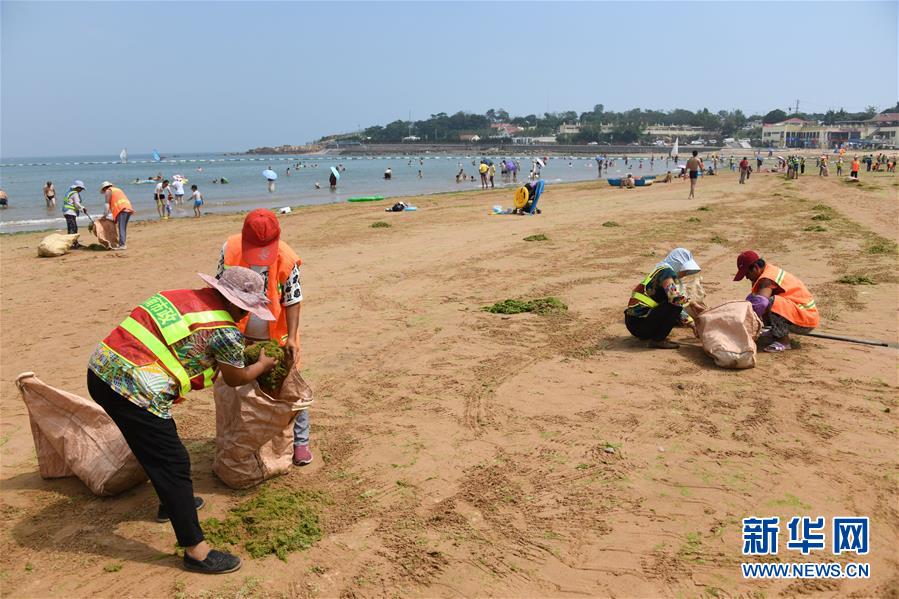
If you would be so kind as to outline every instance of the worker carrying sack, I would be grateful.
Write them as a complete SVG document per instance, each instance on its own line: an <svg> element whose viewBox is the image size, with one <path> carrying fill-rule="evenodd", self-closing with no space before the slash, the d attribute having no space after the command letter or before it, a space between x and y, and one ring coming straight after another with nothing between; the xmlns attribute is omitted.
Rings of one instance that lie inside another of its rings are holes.
<svg viewBox="0 0 899 599"><path fill-rule="evenodd" d="M56 257L64 255L68 253L79 238L79 234L69 234L53 233L43 238L40 243L38 249L38 257Z"/></svg>
<svg viewBox="0 0 899 599"><path fill-rule="evenodd" d="M41 476L46 479L76 476L96 495L104 496L115 495L147 480L147 476L130 449L116 424L96 402L52 387L44 383L30 371L17 376L16 383L28 412Z"/></svg>
<svg viewBox="0 0 899 599"><path fill-rule="evenodd" d="M753 368L756 364L756 342L763 325L753 310L752 304L747 301L732 301L694 315L696 330L704 351L714 359L716 365L723 368L738 369Z"/></svg>
<svg viewBox="0 0 899 599"><path fill-rule="evenodd" d="M285 379L278 393L272 396L264 392L256 381L236 388L228 386L220 376L216 379L213 389L216 411L216 451L212 470L228 486L238 489L250 487L288 471L292 463L293 445L293 422L298 412L313 403L313 391L294 367Z"/></svg>

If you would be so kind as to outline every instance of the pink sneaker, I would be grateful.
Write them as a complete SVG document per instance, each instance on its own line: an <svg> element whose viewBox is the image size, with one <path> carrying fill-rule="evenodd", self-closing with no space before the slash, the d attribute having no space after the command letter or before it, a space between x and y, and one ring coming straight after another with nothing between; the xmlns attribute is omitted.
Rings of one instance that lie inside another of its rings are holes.
<svg viewBox="0 0 899 599"><path fill-rule="evenodd" d="M294 447L293 460L293 464L297 466L302 466L310 464L313 460L313 455L307 445L298 445Z"/></svg>

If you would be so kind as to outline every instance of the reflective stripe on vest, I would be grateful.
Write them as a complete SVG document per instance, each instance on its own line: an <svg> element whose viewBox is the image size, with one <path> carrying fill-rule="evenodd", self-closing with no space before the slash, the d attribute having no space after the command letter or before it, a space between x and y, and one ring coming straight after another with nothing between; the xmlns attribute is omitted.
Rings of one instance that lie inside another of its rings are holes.
<svg viewBox="0 0 899 599"><path fill-rule="evenodd" d="M132 335L152 353L179 382L180 386L180 395L185 396L191 389L190 377L185 369L173 352L147 328L129 316L120 326Z"/></svg>
<svg viewBox="0 0 899 599"><path fill-rule="evenodd" d="M651 309L658 307L658 302L643 293L638 291L633 291L631 297L640 303ZM641 283L644 289L651 281L654 276L663 270L662 268L658 268L648 275Z"/></svg>
<svg viewBox="0 0 899 599"><path fill-rule="evenodd" d="M188 313L182 316L177 309L167 298L160 294L156 294L141 304L157 325L167 345L172 345L188 336L192 332L189 326L211 322L233 321L232 316L225 310L214 310Z"/></svg>
<svg viewBox="0 0 899 599"><path fill-rule="evenodd" d="M132 335L152 353L179 382L182 396L186 395L191 389L191 378L169 346L187 337L194 331L189 328L193 325L214 322L234 322L231 316L226 310L214 310L194 312L182 315L169 299L161 294L156 294L140 305L154 321L163 337L164 343L151 331L130 316L121 324L122 328ZM204 388L211 385L215 370L211 367L203 370Z"/></svg>
<svg viewBox="0 0 899 599"><path fill-rule="evenodd" d="M77 208L73 199L72 199L75 194L77 194L77 191L72 190L65 194L65 197L62 209L65 211L70 210L77 212Z"/></svg>

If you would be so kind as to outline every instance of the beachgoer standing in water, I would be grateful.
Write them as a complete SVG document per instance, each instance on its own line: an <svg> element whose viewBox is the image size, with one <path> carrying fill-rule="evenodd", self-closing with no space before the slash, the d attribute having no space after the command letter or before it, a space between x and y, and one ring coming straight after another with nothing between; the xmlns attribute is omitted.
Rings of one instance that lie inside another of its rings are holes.
<svg viewBox="0 0 899 599"><path fill-rule="evenodd" d="M43 192L47 208L53 208L56 206L55 195L55 189L53 184L51 181L47 181L45 186L43 188Z"/></svg>
<svg viewBox="0 0 899 599"><path fill-rule="evenodd" d="M193 202L193 208L195 217L201 216L200 208L204 203L203 194L198 190L198 186L195 184L191 186L192 193L191 195L191 199Z"/></svg>
<svg viewBox="0 0 899 599"><path fill-rule="evenodd" d="M161 219L165 218L165 212L166 194L170 192L167 189L169 181L165 180L156 184L154 191L154 198L158 214Z"/></svg>
<svg viewBox="0 0 899 599"><path fill-rule="evenodd" d="M495 187L494 183L494 179L496 171L496 169L495 165L491 164L490 164L488 168L488 170L487 174L489 179L490 187L493 188Z"/></svg>
<svg viewBox="0 0 899 599"><path fill-rule="evenodd" d="M698 150L693 150L691 158L687 161L686 168L688 172L690 181L690 191L688 199L693 199L695 196L695 186L700 172L704 169L702 161L698 156Z"/></svg>
<svg viewBox="0 0 899 599"><path fill-rule="evenodd" d="M126 245L127 227L130 218L134 211L130 202L123 190L114 186L111 182L105 181L101 184L100 191L104 196L106 204L104 217L107 217L118 225L118 247L113 249L123 250L127 249Z"/></svg>
<svg viewBox="0 0 899 599"><path fill-rule="evenodd" d="M487 186L487 176L488 166L485 162L481 162L478 169L480 176L481 188L486 190Z"/></svg>

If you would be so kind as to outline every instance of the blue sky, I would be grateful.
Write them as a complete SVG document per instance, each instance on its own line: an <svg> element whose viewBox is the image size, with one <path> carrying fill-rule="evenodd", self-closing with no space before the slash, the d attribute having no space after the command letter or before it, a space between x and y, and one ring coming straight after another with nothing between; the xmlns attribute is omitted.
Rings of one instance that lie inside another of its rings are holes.
<svg viewBox="0 0 899 599"><path fill-rule="evenodd" d="M785 107L799 98L801 109L887 107L897 100L897 2L734 2L662 3L614 2L340 3L262 2L21 2L2 0L0 14L0 157L116 153L124 145L134 154L150 152L238 151L261 145L307 142L325 134L409 117L424 118L433 113L504 108L513 114L590 109L599 102L614 110L633 108L743 109L747 113Z"/></svg>

